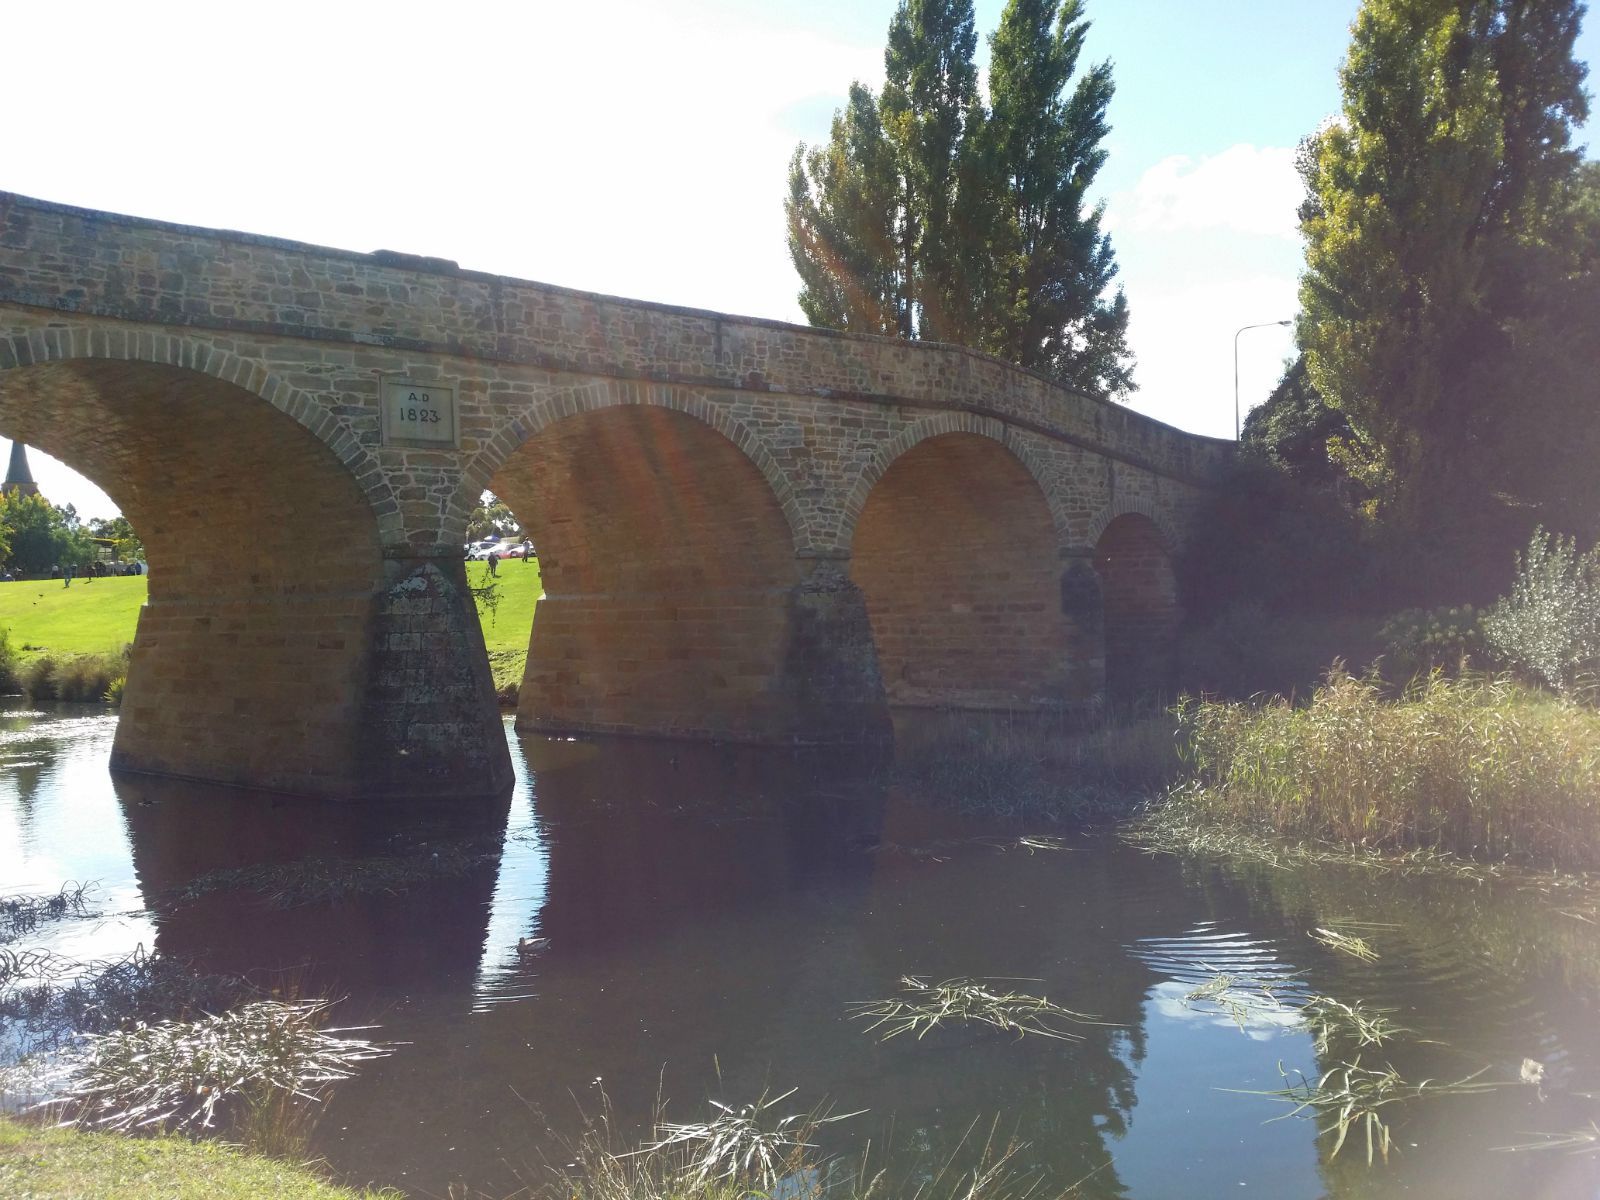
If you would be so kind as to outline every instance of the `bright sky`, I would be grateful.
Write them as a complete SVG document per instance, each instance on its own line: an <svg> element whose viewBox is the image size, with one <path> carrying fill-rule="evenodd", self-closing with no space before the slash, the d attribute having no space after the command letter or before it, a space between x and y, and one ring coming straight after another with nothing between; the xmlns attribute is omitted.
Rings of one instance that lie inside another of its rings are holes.
<svg viewBox="0 0 1600 1200"><path fill-rule="evenodd" d="M642 299L801 322L781 211L788 159L797 142L821 140L852 79L881 84L883 43L896 0L609 0L605 3L283 0L269 5L79 0L68 17L56 4L14 4L7 12L7 93L28 98L29 119L11 132L0 166L0 190L142 216L268 234L361 251L385 248L456 259L465 267ZM1293 146L1338 106L1336 74L1358 0L1088 0L1088 59L1115 63L1109 159L1099 181L1132 314L1138 409L1196 433L1233 434L1233 332L1242 325L1293 317L1299 260ZM1246 409L1266 396L1292 348L1288 329L1246 332L1240 342L1241 395ZM116 511L99 490L36 451L29 456L44 493L91 516ZM983 56L1004 0L977 0ZM1600 30L1584 30L1579 59L1600 56Z"/></svg>

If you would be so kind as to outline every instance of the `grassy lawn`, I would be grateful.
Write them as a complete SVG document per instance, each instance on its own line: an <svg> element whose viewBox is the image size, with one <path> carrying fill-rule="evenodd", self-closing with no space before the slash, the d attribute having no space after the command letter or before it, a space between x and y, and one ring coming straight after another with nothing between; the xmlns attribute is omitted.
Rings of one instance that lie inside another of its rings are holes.
<svg viewBox="0 0 1600 1200"><path fill-rule="evenodd" d="M278 1197L288 1200L357 1200L394 1193L359 1192L326 1183L308 1170L255 1156L215 1143L190 1141L179 1137L145 1138L34 1127L0 1117L0 1196L80 1200L116 1197L120 1200L249 1200Z"/></svg>
<svg viewBox="0 0 1600 1200"><path fill-rule="evenodd" d="M35 650L61 654L94 654L117 651L134 637L139 609L146 600L148 579L143 576L96 579L92 583L76 579L69 588L52 580L0 583L0 626L7 630L12 648L29 657Z"/></svg>
<svg viewBox="0 0 1600 1200"><path fill-rule="evenodd" d="M0 583L0 628L7 630L12 648L30 658L35 651L65 655L114 651L133 639L139 610L148 595L146 576L74 581L70 589L57 580ZM536 601L542 592L537 561L505 560L499 568L500 599L493 614L480 606L480 619L498 687L520 682ZM468 582L479 586L488 579L486 563L467 563Z"/></svg>
<svg viewBox="0 0 1600 1200"><path fill-rule="evenodd" d="M535 603L542 594L538 562L509 559L500 563L496 579L500 592L497 608L492 614L481 605L479 614L496 688L521 682L534 616ZM477 587L488 581L487 563L469 562L466 566L469 583Z"/></svg>

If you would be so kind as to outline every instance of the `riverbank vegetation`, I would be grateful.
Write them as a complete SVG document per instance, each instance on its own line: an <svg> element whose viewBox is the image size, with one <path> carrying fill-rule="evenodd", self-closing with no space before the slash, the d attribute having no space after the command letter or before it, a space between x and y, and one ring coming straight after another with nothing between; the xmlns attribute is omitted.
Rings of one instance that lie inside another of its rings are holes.
<svg viewBox="0 0 1600 1200"><path fill-rule="evenodd" d="M1151 810L1148 821L1166 830L1211 827L1400 853L1432 851L1536 867L1592 869L1600 865L1600 711L1496 676L1427 676L1394 697L1373 677L1358 679L1336 668L1303 708L1280 698L1250 703L1186 699L1178 708L1180 747L1191 777Z"/></svg>
<svg viewBox="0 0 1600 1200"><path fill-rule="evenodd" d="M400 1193L353 1190L326 1182L312 1169L250 1154L231 1146L173 1136L133 1138L109 1133L94 1133L44 1126L0 1116L0 1194L19 1197L116 1197L120 1200L386 1200Z"/></svg>
<svg viewBox="0 0 1600 1200"><path fill-rule="evenodd" d="M1002 1135L998 1124L969 1127L952 1153L941 1162L894 1163L887 1143L870 1143L863 1153L851 1157L830 1156L821 1149L820 1136L828 1125L866 1115L861 1113L834 1114L824 1107L805 1112L781 1107L793 1091L739 1106L713 1104L714 1112L702 1122L680 1123L667 1120L664 1107L658 1104L647 1139L637 1144L626 1138L604 1092L599 1113L589 1118L581 1135L566 1148L565 1161L525 1175L527 1190L512 1200L747 1200L752 1197L781 1196L801 1200L1072 1200L1080 1195L1082 1181L1066 1186L1052 1185L1027 1164L1028 1144Z"/></svg>

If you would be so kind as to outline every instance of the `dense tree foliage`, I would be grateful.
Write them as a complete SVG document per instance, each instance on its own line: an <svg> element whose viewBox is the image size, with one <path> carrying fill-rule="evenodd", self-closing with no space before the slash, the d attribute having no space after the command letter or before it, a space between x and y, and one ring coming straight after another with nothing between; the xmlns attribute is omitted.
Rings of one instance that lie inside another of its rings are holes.
<svg viewBox="0 0 1600 1200"><path fill-rule="evenodd" d="M1009 0L992 40L987 106L978 93L972 0L902 0L890 25L882 96L856 82L824 145L797 148L791 166L786 207L791 255L801 279L800 305L812 324L856 331L961 343L1035 369L1089 395L1120 396L1132 389L1125 299L1113 287L1116 256L1087 193L1105 159L1106 112L1113 90L1109 63L1077 72L1087 25L1080 0Z"/></svg>
<svg viewBox="0 0 1600 1200"><path fill-rule="evenodd" d="M1343 115L1302 147L1307 196L1300 215L1308 249L1298 332L1310 386L1348 421L1349 433L1329 440L1343 468L1371 490L1380 516L1418 542L1455 542L1491 563L1503 564L1537 520L1591 537L1600 513L1600 488L1594 470L1600 396L1600 179L1572 147L1572 128L1586 118L1585 70L1571 55L1584 7L1573 0L1363 0L1341 75Z"/></svg>
<svg viewBox="0 0 1600 1200"><path fill-rule="evenodd" d="M1242 447L1309 485L1333 486L1343 478L1330 447L1351 435L1345 415L1327 405L1311 383L1304 356L1299 356L1289 365L1266 401L1249 411L1242 430Z"/></svg>
<svg viewBox="0 0 1600 1200"><path fill-rule="evenodd" d="M91 518L87 523L87 531L92 537L112 540L116 558L124 562L145 561L145 553L143 544L126 517L120 515L113 518Z"/></svg>
<svg viewBox="0 0 1600 1200"><path fill-rule="evenodd" d="M505 539L513 539L521 536L522 531L515 517L507 506L492 493L486 491L481 495L479 505L472 510L466 528L466 537L469 542L480 541L492 535Z"/></svg>
<svg viewBox="0 0 1600 1200"><path fill-rule="evenodd" d="M53 567L83 567L95 557L94 547L71 504L59 509L39 494L9 493L0 497L0 540L9 543L5 560L6 567L25 575L48 575Z"/></svg>

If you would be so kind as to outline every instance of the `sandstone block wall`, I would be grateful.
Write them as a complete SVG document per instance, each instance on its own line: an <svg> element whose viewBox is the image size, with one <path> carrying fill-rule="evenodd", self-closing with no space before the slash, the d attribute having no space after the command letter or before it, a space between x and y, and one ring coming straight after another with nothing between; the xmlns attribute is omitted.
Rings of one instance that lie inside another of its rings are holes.
<svg viewBox="0 0 1600 1200"><path fill-rule="evenodd" d="M90 474L146 533L153 565L149 629L170 647L185 619L238 624L239 612L324 604L346 627L260 617L259 650L283 636L282 659L307 680L364 679L357 692L300 715L336 777L341 746L356 745L342 772L389 756L442 792L463 772L490 786L506 772L485 671L460 672L443 648L476 653L457 564L467 516L485 486L507 497L545 552L550 593L537 622L521 721L530 725L780 739L881 729L883 698L946 704L1090 703L1100 692L1118 612L1134 591L1078 570L1116 519L1138 514L1172 547L1231 451L962 349L852 336L552 288L403 255L368 255L73 209L0 192L0 434L22 437ZM433 448L384 443L378 402L384 376L454 389L460 444ZM229 703L262 712L280 703L259 652L233 651ZM154 761L221 770L192 747L158 757L174 739L146 706L126 736ZM204 547L215 534L246 545L252 572L225 585L212 565L238 554ZM426 575L429 612L411 612L389 589ZM230 643L206 634L212 657L257 637L252 624ZM359 729L373 711L385 733L376 743ZM939 572L940 537L960 570ZM160 663L153 639L140 662Z"/></svg>

